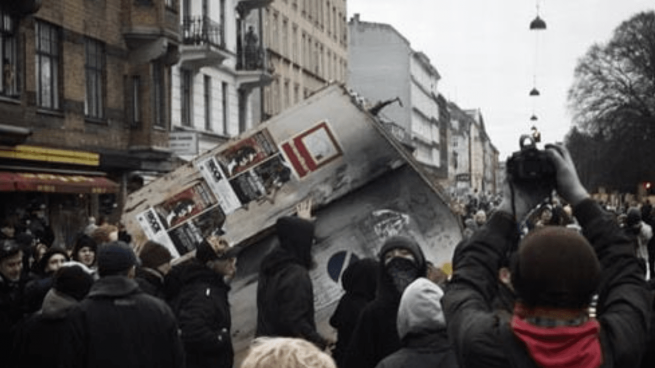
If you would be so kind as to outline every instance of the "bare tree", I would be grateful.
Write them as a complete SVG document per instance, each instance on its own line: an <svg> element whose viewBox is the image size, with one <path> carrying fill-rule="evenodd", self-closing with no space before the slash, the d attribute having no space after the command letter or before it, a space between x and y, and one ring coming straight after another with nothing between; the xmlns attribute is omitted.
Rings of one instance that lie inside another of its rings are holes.
<svg viewBox="0 0 655 368"><path fill-rule="evenodd" d="M590 162L600 160L603 165L593 165L604 172L595 173L591 175L599 185L622 187L631 180L631 185L641 180L653 180L655 165L655 11L637 13L616 28L610 41L605 44L594 44L578 62L575 71L575 80L569 91L568 99L569 107L573 114L574 126L580 129L576 134L587 134L589 139L595 142L596 146L593 158L589 157ZM579 142L582 138L578 135L575 139Z"/></svg>

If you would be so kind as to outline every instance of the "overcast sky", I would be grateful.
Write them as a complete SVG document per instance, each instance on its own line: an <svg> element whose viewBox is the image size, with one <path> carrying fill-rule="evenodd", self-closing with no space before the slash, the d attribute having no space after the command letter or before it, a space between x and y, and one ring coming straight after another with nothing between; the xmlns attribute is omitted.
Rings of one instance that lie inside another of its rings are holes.
<svg viewBox="0 0 655 368"><path fill-rule="evenodd" d="M425 53L441 75L439 90L448 99L465 109L477 108L481 109L487 131L502 160L518 149L519 134L529 133L531 125L536 125L541 132L543 143L562 141L572 122L566 104L567 91L572 84L575 64L594 43L606 43L616 27L636 13L655 9L655 0L539 0L539 15L547 22L547 29L539 32L529 30L529 24L537 14L537 0L347 0L348 18L359 12L361 21L384 23L391 25L409 40L413 49ZM529 93L534 85L542 94L537 97L530 97ZM539 118L536 122L529 120L533 113Z"/></svg>

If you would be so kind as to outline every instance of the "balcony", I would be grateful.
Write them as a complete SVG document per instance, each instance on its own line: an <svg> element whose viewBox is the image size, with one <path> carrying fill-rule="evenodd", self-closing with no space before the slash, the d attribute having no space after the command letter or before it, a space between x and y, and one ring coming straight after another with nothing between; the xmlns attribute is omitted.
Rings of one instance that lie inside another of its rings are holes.
<svg viewBox="0 0 655 368"><path fill-rule="evenodd" d="M237 3L236 9L239 15L240 19L246 19L251 10L263 8L273 3L273 0L242 0Z"/></svg>
<svg viewBox="0 0 655 368"><path fill-rule="evenodd" d="M31 0L11 1L5 0L0 2L0 7L5 10L17 16L22 17L32 14L36 13L40 8L42 4L43 0Z"/></svg>
<svg viewBox="0 0 655 368"><path fill-rule="evenodd" d="M151 1L147 2L129 1L130 6L125 8L125 26L122 30L129 52L130 62L137 64L146 63L159 58L170 65L176 63L178 59L178 47L180 38L179 15L176 8L173 8L163 1Z"/></svg>
<svg viewBox="0 0 655 368"><path fill-rule="evenodd" d="M250 27L244 36L239 38L237 44L237 60L236 69L237 83L240 89L249 90L254 88L266 86L272 82L273 78L274 67L267 57L266 51L263 45L259 42L259 38L256 33L253 27Z"/></svg>
<svg viewBox="0 0 655 368"><path fill-rule="evenodd" d="M198 69L205 66L218 66L226 59L230 57L235 57L233 53L229 52L226 48L224 27L220 24L207 17L186 17L183 22L182 29L181 63L182 67L189 69Z"/></svg>

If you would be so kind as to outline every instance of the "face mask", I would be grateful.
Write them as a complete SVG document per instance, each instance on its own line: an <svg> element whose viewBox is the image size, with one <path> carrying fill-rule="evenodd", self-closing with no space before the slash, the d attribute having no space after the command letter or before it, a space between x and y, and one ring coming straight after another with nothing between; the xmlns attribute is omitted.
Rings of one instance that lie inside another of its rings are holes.
<svg viewBox="0 0 655 368"><path fill-rule="evenodd" d="M402 294L406 287L418 277L419 272L417 264L410 259L396 257L390 260L386 265L386 272L390 275L397 290Z"/></svg>

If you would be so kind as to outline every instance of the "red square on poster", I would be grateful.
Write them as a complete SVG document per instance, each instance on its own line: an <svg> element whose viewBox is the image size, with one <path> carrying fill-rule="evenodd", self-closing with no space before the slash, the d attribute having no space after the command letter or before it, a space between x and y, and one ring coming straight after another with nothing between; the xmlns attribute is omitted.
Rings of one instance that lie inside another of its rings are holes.
<svg viewBox="0 0 655 368"><path fill-rule="evenodd" d="M327 122L324 121L309 129L281 145L282 149L301 179L309 173L317 170L337 158L341 156L343 152L336 139Z"/></svg>

